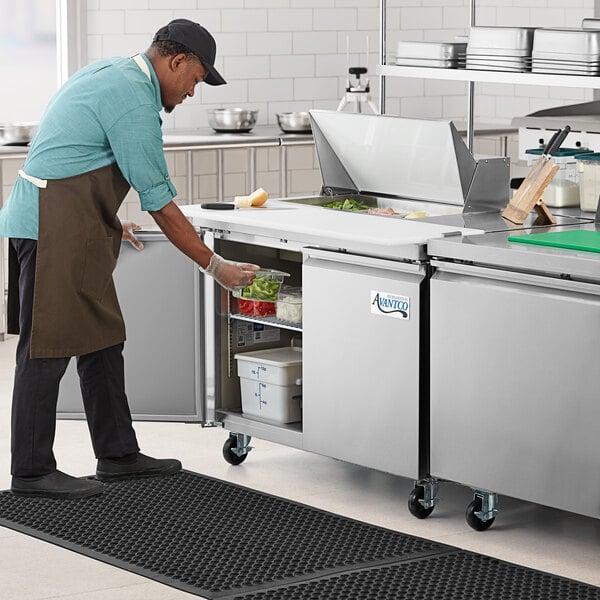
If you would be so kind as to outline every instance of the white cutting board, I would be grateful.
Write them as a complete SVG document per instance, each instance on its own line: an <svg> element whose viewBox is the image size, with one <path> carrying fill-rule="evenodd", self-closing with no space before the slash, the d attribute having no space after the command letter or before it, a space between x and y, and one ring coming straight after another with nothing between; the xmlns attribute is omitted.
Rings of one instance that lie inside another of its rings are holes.
<svg viewBox="0 0 600 600"><path fill-rule="evenodd" d="M269 199L265 207L229 210L202 209L200 205L186 205L180 207L185 215L191 218L194 226L218 229L305 242L307 246L317 244L326 247L334 246L357 251L382 251L384 256L398 256L398 252L403 246L417 244L426 244L428 240L443 237L451 232L459 232L464 235L476 235L484 231L475 229L467 229L383 216L358 214L347 211L339 211L320 207L300 205L284 201Z"/></svg>

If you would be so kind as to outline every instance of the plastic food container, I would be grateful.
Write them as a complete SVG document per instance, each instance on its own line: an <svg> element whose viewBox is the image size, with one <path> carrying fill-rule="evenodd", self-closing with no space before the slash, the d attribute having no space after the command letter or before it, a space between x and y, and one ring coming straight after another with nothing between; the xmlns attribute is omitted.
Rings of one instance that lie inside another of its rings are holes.
<svg viewBox="0 0 600 600"><path fill-rule="evenodd" d="M598 200L600 193L600 153L587 153L575 156L577 163L577 169L579 177L580 195L580 206L583 211L596 212L598 205Z"/></svg>
<svg viewBox="0 0 600 600"><path fill-rule="evenodd" d="M246 316L259 317L264 317L271 316L276 314L276 302L271 302L254 300L238 299L238 305L239 313Z"/></svg>
<svg viewBox="0 0 600 600"><path fill-rule="evenodd" d="M555 175L544 192L544 201L547 206L552 207L558 207L577 206L580 202L580 190L576 156L584 154L581 149L565 148L560 148L552 157L552 161L560 167L559 171ZM527 160L529 168L533 166L543 153L543 149L539 148L526 150Z"/></svg>
<svg viewBox="0 0 600 600"><path fill-rule="evenodd" d="M277 319L291 323L298 324L302 322L302 288L283 285L279 293L276 305L276 313Z"/></svg>
<svg viewBox="0 0 600 600"><path fill-rule="evenodd" d="M276 302L278 294L285 277L289 276L289 273L272 269L262 269L257 271L255 279L251 285L243 288L233 290L232 295L239 299L257 300L271 302Z"/></svg>
<svg viewBox="0 0 600 600"><path fill-rule="evenodd" d="M242 413L282 423L301 421L302 382L302 348L286 347L266 350L248 352L235 355L240 383L242 406Z"/></svg>

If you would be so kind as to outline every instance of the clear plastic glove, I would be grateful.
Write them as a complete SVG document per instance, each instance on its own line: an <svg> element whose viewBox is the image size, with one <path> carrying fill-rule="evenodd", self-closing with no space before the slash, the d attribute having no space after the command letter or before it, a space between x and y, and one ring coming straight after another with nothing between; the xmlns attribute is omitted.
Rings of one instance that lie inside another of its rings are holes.
<svg viewBox="0 0 600 600"><path fill-rule="evenodd" d="M214 253L209 263L204 272L210 275L223 287L230 290L250 285L255 277L255 272L261 268L258 265L245 263L241 263L227 260Z"/></svg>
<svg viewBox="0 0 600 600"><path fill-rule="evenodd" d="M136 250L140 251L144 249L144 244L134 235L133 231L138 231L143 228L131 221L122 221L121 225L123 230L122 235L122 239L125 241L129 241Z"/></svg>

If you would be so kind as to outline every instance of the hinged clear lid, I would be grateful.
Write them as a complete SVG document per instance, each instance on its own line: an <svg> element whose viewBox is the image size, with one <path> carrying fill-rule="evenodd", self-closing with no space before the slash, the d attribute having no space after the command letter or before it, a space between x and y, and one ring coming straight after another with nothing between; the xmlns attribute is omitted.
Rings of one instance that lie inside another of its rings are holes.
<svg viewBox="0 0 600 600"><path fill-rule="evenodd" d="M451 121L410 119L386 115L374 115L318 110L311 111L312 129L326 193L340 193L349 192L433 201L463 205L467 197L476 171L477 163Z"/></svg>

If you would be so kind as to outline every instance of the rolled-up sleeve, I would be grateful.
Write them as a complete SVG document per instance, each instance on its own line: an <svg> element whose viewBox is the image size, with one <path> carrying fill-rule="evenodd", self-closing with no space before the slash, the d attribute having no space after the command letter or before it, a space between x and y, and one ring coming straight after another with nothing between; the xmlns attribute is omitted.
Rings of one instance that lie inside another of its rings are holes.
<svg viewBox="0 0 600 600"><path fill-rule="evenodd" d="M160 117L154 106L142 105L121 116L106 132L111 148L122 174L139 195L142 210L149 211L159 210L172 201L177 194L169 176L164 155Z"/></svg>

